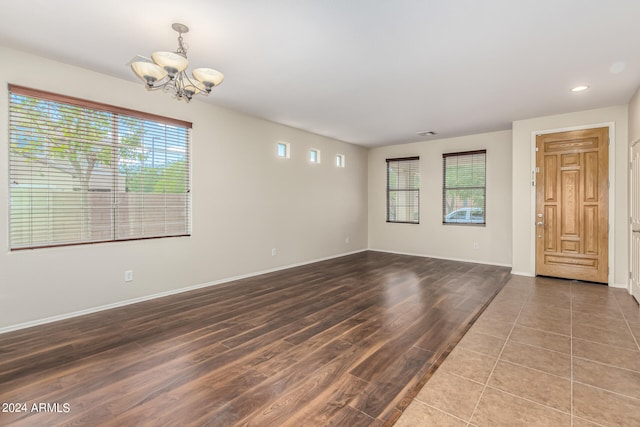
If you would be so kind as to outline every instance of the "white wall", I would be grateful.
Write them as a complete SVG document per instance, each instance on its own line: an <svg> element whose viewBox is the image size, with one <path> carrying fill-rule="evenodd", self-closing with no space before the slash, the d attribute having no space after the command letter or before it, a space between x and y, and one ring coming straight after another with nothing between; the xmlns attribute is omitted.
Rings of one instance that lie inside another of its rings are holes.
<svg viewBox="0 0 640 427"><path fill-rule="evenodd" d="M371 149L369 155L369 248L386 251L408 253L426 256L502 265L511 265L511 131L502 131L455 138L443 139ZM487 226L442 225L442 153L487 149L487 180L486 199ZM386 158L420 156L421 187L420 198L420 224L395 224L386 222ZM478 249L474 249L473 243L478 242Z"/></svg>
<svg viewBox="0 0 640 427"><path fill-rule="evenodd" d="M148 93L141 85L0 47L0 153L8 153L8 105L7 82L181 119L193 122L192 194L193 198L193 231L191 237L102 244L12 252L8 248L8 174L6 156L0 156L0 306L0 330L33 321L256 272L360 250L367 249L367 149L254 118L198 101L185 105L160 92ZM288 161L275 156L277 140L291 143L292 155ZM308 164L306 153L311 146L321 150L323 162L319 165ZM334 167L335 153L346 154L346 169ZM134 270L134 282L124 283L124 270ZM278 255L271 257L272 247L277 247Z"/></svg>
<svg viewBox="0 0 640 427"><path fill-rule="evenodd" d="M531 184L531 172L535 166L535 158L532 150L532 136L534 132L553 130L561 130L569 128L613 123L615 128L614 138L610 152L610 198L613 202L610 212L610 239L613 239L613 254L610 254L610 269L613 269L613 282L609 284L627 288L628 280L628 155L628 113L626 105L605 108L537 118L513 122L513 174L512 178L513 184L513 261L512 266L514 274L535 275L535 254L533 238L534 216L533 188Z"/></svg>

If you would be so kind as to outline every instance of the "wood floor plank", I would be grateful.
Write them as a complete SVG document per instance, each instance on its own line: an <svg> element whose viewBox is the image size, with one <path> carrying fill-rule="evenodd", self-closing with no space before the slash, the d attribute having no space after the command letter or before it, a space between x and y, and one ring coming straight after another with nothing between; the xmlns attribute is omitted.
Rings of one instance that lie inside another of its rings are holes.
<svg viewBox="0 0 640 427"><path fill-rule="evenodd" d="M370 381L364 391L349 405L372 417L383 421L395 410L396 406L403 397L402 391L415 384L428 370L432 365L435 357L434 353L417 348L413 346L394 360L389 362L389 366L385 368L383 373L379 375L375 381Z"/></svg>
<svg viewBox="0 0 640 427"><path fill-rule="evenodd" d="M70 413L35 412L11 414L0 413L0 425L157 425L184 426L253 425L262 426L389 425L412 399L435 366L439 364L509 277L508 268L369 251L241 280L0 335L0 402L69 403Z"/></svg>
<svg viewBox="0 0 640 427"><path fill-rule="evenodd" d="M333 417L355 399L359 395L364 392L369 383L349 374L340 377L331 387L316 395L315 399L305 407L291 414L282 424L283 427L316 426L326 426Z"/></svg>

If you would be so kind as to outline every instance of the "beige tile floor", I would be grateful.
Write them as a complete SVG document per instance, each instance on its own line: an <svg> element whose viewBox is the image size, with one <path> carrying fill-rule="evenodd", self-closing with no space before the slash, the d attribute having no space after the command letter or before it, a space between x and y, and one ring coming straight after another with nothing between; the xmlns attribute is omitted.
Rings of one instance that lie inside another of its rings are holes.
<svg viewBox="0 0 640 427"><path fill-rule="evenodd" d="M640 308L626 290L572 281L512 276L512 278L441 365L394 426L574 426L640 426Z"/></svg>

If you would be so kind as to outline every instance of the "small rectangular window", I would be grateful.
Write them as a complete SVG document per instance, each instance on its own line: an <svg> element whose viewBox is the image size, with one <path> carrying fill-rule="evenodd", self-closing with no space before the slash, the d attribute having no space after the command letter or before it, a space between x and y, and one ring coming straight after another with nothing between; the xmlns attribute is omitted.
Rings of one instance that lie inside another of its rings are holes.
<svg viewBox="0 0 640 427"><path fill-rule="evenodd" d="M290 158L290 144L281 142L280 141L277 145L277 156L281 158Z"/></svg>
<svg viewBox="0 0 640 427"><path fill-rule="evenodd" d="M468 152L448 153L443 154L443 203L442 212L444 224L455 224L486 225L486 149Z"/></svg>
<svg viewBox="0 0 640 427"><path fill-rule="evenodd" d="M309 152L309 159L311 163L320 163L320 151L315 149L311 149Z"/></svg>
<svg viewBox="0 0 640 427"><path fill-rule="evenodd" d="M409 158L387 159L387 222L404 223L419 223L419 188L420 182L419 161L419 157L411 157Z"/></svg>
<svg viewBox="0 0 640 427"><path fill-rule="evenodd" d="M341 154L337 154L336 157L336 166L339 167L344 168L345 166L345 156Z"/></svg>

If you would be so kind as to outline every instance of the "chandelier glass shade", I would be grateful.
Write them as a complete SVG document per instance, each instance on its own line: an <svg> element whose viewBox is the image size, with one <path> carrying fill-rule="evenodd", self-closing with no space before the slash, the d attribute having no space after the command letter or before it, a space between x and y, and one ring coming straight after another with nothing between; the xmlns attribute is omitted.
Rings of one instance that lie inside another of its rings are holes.
<svg viewBox="0 0 640 427"><path fill-rule="evenodd" d="M195 94L207 95L216 87L222 83L224 76L221 72L210 68L197 68L192 71L192 78L186 72L189 62L187 58L187 48L181 35L189 31L188 27L179 23L173 23L172 28L179 33L178 40L178 49L174 52L159 51L151 54L151 60L138 60L131 63L132 70L145 84L147 90L161 90L172 94L177 99L189 102Z"/></svg>

